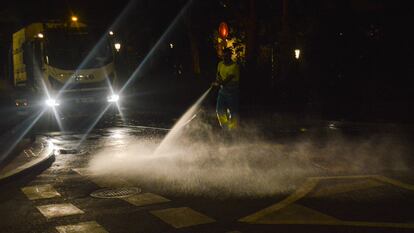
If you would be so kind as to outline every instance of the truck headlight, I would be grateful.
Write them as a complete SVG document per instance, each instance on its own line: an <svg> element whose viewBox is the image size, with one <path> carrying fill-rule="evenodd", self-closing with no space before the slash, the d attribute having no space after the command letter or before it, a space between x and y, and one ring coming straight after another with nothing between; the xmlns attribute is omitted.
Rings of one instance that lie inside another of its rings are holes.
<svg viewBox="0 0 414 233"><path fill-rule="evenodd" d="M107 97L107 101L110 103L113 103L118 102L119 98L119 95L114 94L112 95Z"/></svg>
<svg viewBox="0 0 414 233"><path fill-rule="evenodd" d="M60 105L60 104L57 100L50 98L45 101L45 102L48 107L55 107Z"/></svg>

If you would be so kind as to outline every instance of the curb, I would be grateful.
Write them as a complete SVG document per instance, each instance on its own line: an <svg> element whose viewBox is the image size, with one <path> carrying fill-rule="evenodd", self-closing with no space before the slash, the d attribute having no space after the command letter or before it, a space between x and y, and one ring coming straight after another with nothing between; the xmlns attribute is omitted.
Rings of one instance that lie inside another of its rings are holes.
<svg viewBox="0 0 414 233"><path fill-rule="evenodd" d="M10 171L9 171L2 175L0 175L0 184L6 183L16 178L18 178L28 174L29 173L35 170L46 166L48 167L55 161L55 157L53 149L50 146L46 145L47 151L41 152L42 153L46 153L47 155L33 160L18 167ZM41 142L44 146L47 142Z"/></svg>

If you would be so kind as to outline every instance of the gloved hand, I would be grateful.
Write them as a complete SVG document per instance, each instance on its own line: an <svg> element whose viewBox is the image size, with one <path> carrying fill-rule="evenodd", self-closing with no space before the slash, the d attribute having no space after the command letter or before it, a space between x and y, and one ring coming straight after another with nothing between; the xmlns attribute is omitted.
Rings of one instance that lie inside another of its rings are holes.
<svg viewBox="0 0 414 233"><path fill-rule="evenodd" d="M215 82L212 82L211 87L217 87L221 85L216 81L213 81Z"/></svg>

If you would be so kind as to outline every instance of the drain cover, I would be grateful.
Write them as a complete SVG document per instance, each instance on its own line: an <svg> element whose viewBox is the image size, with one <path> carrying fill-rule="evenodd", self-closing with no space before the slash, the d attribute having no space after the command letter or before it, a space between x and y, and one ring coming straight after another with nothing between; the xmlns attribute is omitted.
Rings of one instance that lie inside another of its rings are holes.
<svg viewBox="0 0 414 233"><path fill-rule="evenodd" d="M120 198L127 197L132 195L137 194L141 192L141 189L140 189L136 187L124 187L120 188L106 188L95 191L89 195L96 198Z"/></svg>

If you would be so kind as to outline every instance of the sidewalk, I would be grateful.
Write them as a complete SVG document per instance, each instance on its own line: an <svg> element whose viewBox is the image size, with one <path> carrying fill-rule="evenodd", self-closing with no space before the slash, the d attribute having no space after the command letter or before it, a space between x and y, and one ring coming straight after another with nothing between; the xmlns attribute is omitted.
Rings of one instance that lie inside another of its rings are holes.
<svg viewBox="0 0 414 233"><path fill-rule="evenodd" d="M17 147L14 158L8 161L4 161L0 166L0 183L1 183L31 170L45 163L54 158L53 148L52 144L42 137L38 137L34 143L30 143L27 139L23 140Z"/></svg>

